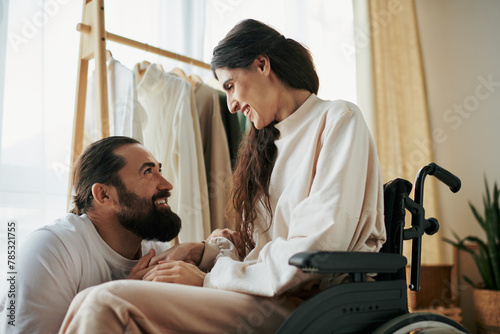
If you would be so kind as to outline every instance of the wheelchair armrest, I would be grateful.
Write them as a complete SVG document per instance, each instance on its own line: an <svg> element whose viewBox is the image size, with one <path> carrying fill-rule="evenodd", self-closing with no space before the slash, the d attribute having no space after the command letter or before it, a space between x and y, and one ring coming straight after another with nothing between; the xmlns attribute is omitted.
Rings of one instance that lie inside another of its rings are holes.
<svg viewBox="0 0 500 334"><path fill-rule="evenodd" d="M300 268L303 272L318 273L395 273L400 269L405 267L407 263L406 258L402 255L391 253L355 252L338 252L320 251L318 252L303 252L293 255L289 260L289 264Z"/></svg>

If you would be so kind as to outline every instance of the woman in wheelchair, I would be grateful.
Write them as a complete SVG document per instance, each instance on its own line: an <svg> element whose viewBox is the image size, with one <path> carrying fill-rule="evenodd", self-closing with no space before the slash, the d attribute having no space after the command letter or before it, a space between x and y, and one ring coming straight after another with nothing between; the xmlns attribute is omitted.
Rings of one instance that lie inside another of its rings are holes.
<svg viewBox="0 0 500 334"><path fill-rule="evenodd" d="M212 69L227 94L228 107L232 113L241 112L253 123L239 151L238 163L232 179L231 215L237 232L224 232L227 237L214 237L205 242L180 244L153 258L151 265L158 264L140 281L115 281L86 290L74 300L60 332L97 333L105 332L196 333L274 333L285 319L304 301L303 295L312 295L342 281L346 276L306 274L288 263L290 257L298 252L328 250L363 252L378 252L385 240L383 187L380 167L374 142L358 107L350 102L321 100L317 95L319 83L310 52L298 42L288 39L272 28L255 20L244 20L234 27L213 51Z"/></svg>

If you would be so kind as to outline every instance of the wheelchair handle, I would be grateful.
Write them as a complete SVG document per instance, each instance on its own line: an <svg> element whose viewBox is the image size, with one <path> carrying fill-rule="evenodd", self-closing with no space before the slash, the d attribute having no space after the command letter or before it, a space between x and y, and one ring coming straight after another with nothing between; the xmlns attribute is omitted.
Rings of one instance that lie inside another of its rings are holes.
<svg viewBox="0 0 500 334"><path fill-rule="evenodd" d="M428 173L430 175L432 175L448 186L453 193L455 193L459 191L461 187L461 180L456 176L447 170L434 163L430 163L428 166L430 167Z"/></svg>
<svg viewBox="0 0 500 334"><path fill-rule="evenodd" d="M411 210L412 216L411 228L404 231L404 236L412 239L411 268L410 290L415 291L420 291L420 276L421 254L421 236L426 232L434 234L439 229L439 225L436 219L433 218L428 220L425 219L425 212L423 208L423 204L424 182L427 175L432 175L447 185L453 193L458 192L461 186L460 179L445 169L434 163L431 163L420 169L415 180L414 201L416 205L412 205L410 200L405 202L406 209L413 209L410 207L414 206L413 211Z"/></svg>

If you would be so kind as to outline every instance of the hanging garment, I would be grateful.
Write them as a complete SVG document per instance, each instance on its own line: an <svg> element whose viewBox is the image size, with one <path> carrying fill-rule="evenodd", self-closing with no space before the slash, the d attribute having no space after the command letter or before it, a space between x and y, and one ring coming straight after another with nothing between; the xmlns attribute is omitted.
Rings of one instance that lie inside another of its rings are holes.
<svg viewBox="0 0 500 334"><path fill-rule="evenodd" d="M227 97L225 93L218 91L220 109L221 111L221 116L226 133L228 144L232 170L236 165L236 161L238 149L243 136L243 132L240 128L239 120L237 114L233 114L229 112L227 105Z"/></svg>
<svg viewBox="0 0 500 334"><path fill-rule="evenodd" d="M147 122L147 117L144 110L138 101L135 82L134 72L124 66L118 61L111 57L107 62L108 111L109 115L109 136L118 135L131 137L143 143L143 127ZM99 130L96 106L95 81L93 73L88 82L88 90L86 102L85 123L85 132L84 147L89 144L102 138Z"/></svg>
<svg viewBox="0 0 500 334"><path fill-rule="evenodd" d="M225 206L229 198L229 184L232 172L229 152L229 148L225 131L220 112L219 96L216 90L200 82L195 82L193 88L200 125L208 190L210 209L210 215L211 229L221 229L229 227L227 220L224 215Z"/></svg>
<svg viewBox="0 0 500 334"><path fill-rule="evenodd" d="M207 81L206 85L211 87L217 91L219 98L220 109L222 121L225 129L228 143L231 163L231 168L234 169L236 165L237 153L242 139L245 134L245 127L242 128L240 125L240 121L237 113L231 113L228 108L227 103L227 95L223 90L222 86L219 81L214 78L212 78ZM245 118L246 118L243 114L239 113ZM245 124L243 121L243 127Z"/></svg>
<svg viewBox="0 0 500 334"><path fill-rule="evenodd" d="M179 215L182 221L182 227L179 237L179 242L197 241L204 240L210 233L210 211L208 199L207 183L199 123L192 88L186 81L173 74L163 72L156 64L151 64L138 82L137 89L139 101L147 113L148 122L144 130L144 144L163 166L163 175L174 186L168 202L173 211ZM134 70L139 80L139 65L135 65Z"/></svg>

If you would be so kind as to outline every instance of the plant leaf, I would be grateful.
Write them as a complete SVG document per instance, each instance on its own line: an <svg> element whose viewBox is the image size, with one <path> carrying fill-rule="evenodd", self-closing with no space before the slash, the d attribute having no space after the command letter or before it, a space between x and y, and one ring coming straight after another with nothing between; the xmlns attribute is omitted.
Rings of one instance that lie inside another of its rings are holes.
<svg viewBox="0 0 500 334"><path fill-rule="evenodd" d="M456 240L451 240L447 238L443 238L444 241L450 243L458 249L469 253L474 261L485 286L485 288L495 290L500 290L500 191L496 182L494 183L492 195L490 192L488 182L485 175L484 180L485 191L482 197L484 206L482 215L477 209L469 200L469 205L474 216L480 226L486 234L486 240L483 240L476 236L468 236L461 239L454 231L452 234ZM464 277L465 281L475 288L477 286L468 277ZM473 243L478 245L477 250L472 250L466 243Z"/></svg>
<svg viewBox="0 0 500 334"><path fill-rule="evenodd" d="M464 280L465 281L474 288L477 288L476 284L468 277L464 275L462 277Z"/></svg>
<svg viewBox="0 0 500 334"><path fill-rule="evenodd" d="M479 214L477 210L472 203L469 202L469 205L476 219L480 225L483 229L484 230L486 230L485 224L485 218L484 218Z"/></svg>
<svg viewBox="0 0 500 334"><path fill-rule="evenodd" d="M491 201L489 192L489 188L486 176L484 176L485 190L485 197L482 198L484 198L485 208L490 206Z"/></svg>
<svg viewBox="0 0 500 334"><path fill-rule="evenodd" d="M490 265L492 269L493 279L492 285L493 283L492 289L500 290L500 256L498 251L500 238L498 234L500 223L500 216L499 199L500 195L496 181L493 188L493 201L491 207L489 211L489 218L488 225L489 229L487 233L487 241L488 249L490 257Z"/></svg>

